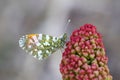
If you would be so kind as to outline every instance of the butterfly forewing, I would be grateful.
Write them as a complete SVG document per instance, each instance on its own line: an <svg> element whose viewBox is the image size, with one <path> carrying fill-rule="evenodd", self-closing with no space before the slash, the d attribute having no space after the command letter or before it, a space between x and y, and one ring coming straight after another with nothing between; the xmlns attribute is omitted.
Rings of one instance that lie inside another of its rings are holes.
<svg viewBox="0 0 120 80"><path fill-rule="evenodd" d="M58 49L64 46L61 46L64 44L64 40L63 42L62 37L55 37L43 34L28 34L30 35L26 35L20 38L19 42L19 46L27 52L31 54L31 55L40 60L41 60L48 57L50 55Z"/></svg>

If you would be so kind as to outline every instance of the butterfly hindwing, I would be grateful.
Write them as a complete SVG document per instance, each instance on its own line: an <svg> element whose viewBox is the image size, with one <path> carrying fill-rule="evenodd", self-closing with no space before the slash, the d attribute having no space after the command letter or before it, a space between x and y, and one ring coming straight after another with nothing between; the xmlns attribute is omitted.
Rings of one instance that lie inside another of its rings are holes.
<svg viewBox="0 0 120 80"><path fill-rule="evenodd" d="M50 55L58 49L64 46L62 45L65 43L66 37L63 37L67 34L62 35L64 36L59 37L55 37L43 34L28 34L30 35L26 35L20 38L19 42L19 46L27 52L36 58L40 60L41 60L48 57Z"/></svg>

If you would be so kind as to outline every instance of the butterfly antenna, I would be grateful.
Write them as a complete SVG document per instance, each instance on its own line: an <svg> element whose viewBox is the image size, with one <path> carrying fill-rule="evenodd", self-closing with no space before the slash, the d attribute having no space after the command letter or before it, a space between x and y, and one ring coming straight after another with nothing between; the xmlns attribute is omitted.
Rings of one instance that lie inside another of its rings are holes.
<svg viewBox="0 0 120 80"><path fill-rule="evenodd" d="M71 19L68 19L64 27L65 27L64 32L64 34L59 37L61 38L65 36L67 36L67 33L66 33L68 26L71 21Z"/></svg>
<svg viewBox="0 0 120 80"><path fill-rule="evenodd" d="M71 21L71 19L68 19L67 23L65 25L65 33L67 30L68 26Z"/></svg>
<svg viewBox="0 0 120 80"><path fill-rule="evenodd" d="M66 33L68 26L71 21L71 19L68 19L67 22L64 27L65 27L64 31L65 30L63 35L62 35L58 38L61 38L63 42L66 42L67 40L67 33Z"/></svg>

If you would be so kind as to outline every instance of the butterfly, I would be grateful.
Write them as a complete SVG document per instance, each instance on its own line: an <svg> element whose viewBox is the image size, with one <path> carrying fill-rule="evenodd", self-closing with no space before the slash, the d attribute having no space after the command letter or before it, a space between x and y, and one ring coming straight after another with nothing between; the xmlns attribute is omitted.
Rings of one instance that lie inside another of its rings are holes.
<svg viewBox="0 0 120 80"><path fill-rule="evenodd" d="M67 34L65 32L64 34L58 37L56 37L44 34L29 34L21 37L19 41L19 46L24 50L35 58L39 59L37 60L42 60L46 58L51 55L51 54L55 52L59 49L64 47L64 45L66 42L67 38Z"/></svg>

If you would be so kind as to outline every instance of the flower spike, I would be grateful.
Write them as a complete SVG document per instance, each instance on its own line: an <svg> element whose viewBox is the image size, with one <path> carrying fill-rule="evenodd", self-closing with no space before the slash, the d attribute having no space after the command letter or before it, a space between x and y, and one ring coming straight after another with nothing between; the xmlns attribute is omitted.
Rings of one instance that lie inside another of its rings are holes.
<svg viewBox="0 0 120 80"><path fill-rule="evenodd" d="M110 74L109 69L107 65L108 61L108 57L105 54L105 49L103 44L101 35L97 32L96 27L90 24L85 24L78 29L74 31L70 37L70 42L69 40L66 44L66 47L62 55L62 59L60 65L60 71L62 75L63 80L112 80L112 76Z"/></svg>

